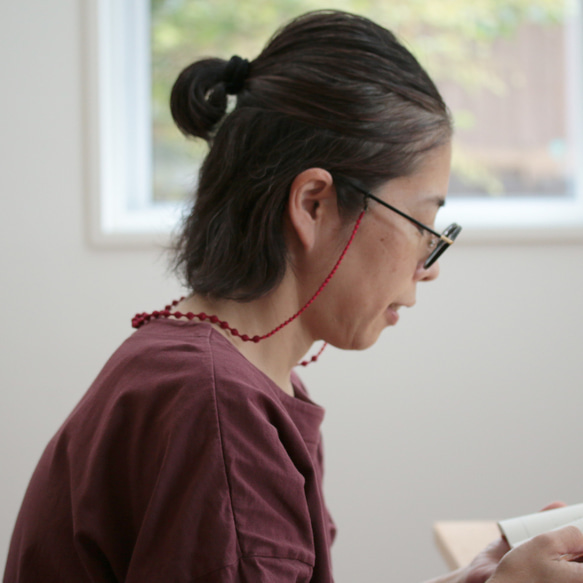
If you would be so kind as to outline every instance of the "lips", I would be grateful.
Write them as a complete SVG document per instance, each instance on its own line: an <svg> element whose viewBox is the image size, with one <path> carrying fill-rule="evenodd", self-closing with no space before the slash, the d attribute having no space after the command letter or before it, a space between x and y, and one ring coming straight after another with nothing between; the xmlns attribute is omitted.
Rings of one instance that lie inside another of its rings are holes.
<svg viewBox="0 0 583 583"><path fill-rule="evenodd" d="M401 307L397 304L391 304L386 310L385 315L386 313L387 320L389 325L396 325L399 319L398 308Z"/></svg>
<svg viewBox="0 0 583 583"><path fill-rule="evenodd" d="M389 325L395 325L398 321L400 317L398 311L401 307L405 307L409 308L415 306L415 298L413 300L401 303L399 302L394 302L388 306L385 313L389 322Z"/></svg>

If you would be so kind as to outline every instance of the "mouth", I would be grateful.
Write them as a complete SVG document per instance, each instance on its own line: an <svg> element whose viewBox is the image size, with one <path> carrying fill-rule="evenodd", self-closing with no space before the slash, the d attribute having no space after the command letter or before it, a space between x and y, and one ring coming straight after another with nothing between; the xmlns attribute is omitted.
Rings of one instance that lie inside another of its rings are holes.
<svg viewBox="0 0 583 583"><path fill-rule="evenodd" d="M392 304L387 307L385 313L388 325L393 326L397 324L399 320L399 315L398 310L401 306L398 304Z"/></svg>
<svg viewBox="0 0 583 583"><path fill-rule="evenodd" d="M409 308L414 306L415 301L405 303L397 303L397 302L390 304L387 308L385 312L389 325L396 325L399 320L400 316L398 312L401 307L405 307Z"/></svg>

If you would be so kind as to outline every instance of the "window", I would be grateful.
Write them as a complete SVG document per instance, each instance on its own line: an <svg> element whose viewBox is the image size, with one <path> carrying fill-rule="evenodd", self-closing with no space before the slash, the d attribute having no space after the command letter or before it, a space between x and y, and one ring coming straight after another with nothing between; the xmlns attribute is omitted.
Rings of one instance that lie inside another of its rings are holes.
<svg viewBox="0 0 583 583"><path fill-rule="evenodd" d="M91 196L90 215L91 241L101 245L142 245L166 240L167 235L179 221L184 206L178 201L158 201L154 196L153 173L153 146L151 85L150 6L146 0L92 0L86 4L87 72L87 100L89 188Z"/></svg>
<svg viewBox="0 0 583 583"><path fill-rule="evenodd" d="M469 3L465 0L436 0L430 3L413 0L397 5L379 0L343 0L342 9L362 13L396 31L427 68L452 108L456 125L455 152L449 203L440 213L440 222L458 221L466 227L463 239L491 237L526 240L534 237L583 238L583 62L582 0L487 0L481 3ZM177 222L195 185L198 164L204 155L205 145L186 140L173 126L168 109L169 88L182 67L203 55L254 57L276 27L303 11L328 6L318 0L254 0L243 5L235 0L220 0L210 3L199 0L92 0L87 14L89 53L89 104L93 239L102 242L142 242L151 240L153 232L163 237Z"/></svg>

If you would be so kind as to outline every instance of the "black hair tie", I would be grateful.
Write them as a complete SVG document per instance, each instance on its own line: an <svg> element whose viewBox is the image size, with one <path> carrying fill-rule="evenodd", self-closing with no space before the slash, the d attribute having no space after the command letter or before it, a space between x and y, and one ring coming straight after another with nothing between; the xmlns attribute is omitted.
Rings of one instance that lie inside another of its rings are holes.
<svg viewBox="0 0 583 583"><path fill-rule="evenodd" d="M223 78L225 85L226 94L235 95L240 92L249 74L250 68L250 64L248 60L235 55L231 58L226 67Z"/></svg>

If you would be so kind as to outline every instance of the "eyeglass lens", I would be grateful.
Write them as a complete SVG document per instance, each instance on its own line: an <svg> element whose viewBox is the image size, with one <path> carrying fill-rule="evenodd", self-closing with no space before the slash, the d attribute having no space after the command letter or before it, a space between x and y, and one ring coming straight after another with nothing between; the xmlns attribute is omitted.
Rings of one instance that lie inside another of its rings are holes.
<svg viewBox="0 0 583 583"><path fill-rule="evenodd" d="M435 248L431 253L426 260L424 264L424 269L429 269L447 249L451 245L443 240L439 240ZM455 223L448 226L442 234L452 240L455 240L463 228Z"/></svg>

